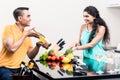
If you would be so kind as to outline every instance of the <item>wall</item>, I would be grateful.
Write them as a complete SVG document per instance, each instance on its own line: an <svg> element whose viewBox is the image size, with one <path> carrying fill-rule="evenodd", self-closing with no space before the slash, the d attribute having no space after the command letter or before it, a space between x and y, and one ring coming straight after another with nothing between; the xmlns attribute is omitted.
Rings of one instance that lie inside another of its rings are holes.
<svg viewBox="0 0 120 80"><path fill-rule="evenodd" d="M109 8L106 6L107 4L106 0L13 0L9 1L7 0L3 0L1 1L0 2L0 35L1 35L3 27L8 24L12 24L15 22L13 17L12 13L14 9L20 6L25 6L30 7L31 16L32 20L31 23L31 27L36 27L38 31L45 35L47 35L46 36L52 44L54 44L61 38L63 38L66 42L65 48L64 48L62 52L73 42L77 41L80 27L81 24L84 23L83 18L83 10L86 6L91 5L93 5L97 7L100 12L101 17L106 21L109 27L111 36L111 46L116 46L120 41L120 37L118 36L120 33L119 21L120 13L120 8ZM39 55L45 51L45 49L41 48ZM36 39L33 38L34 44L36 40Z"/></svg>

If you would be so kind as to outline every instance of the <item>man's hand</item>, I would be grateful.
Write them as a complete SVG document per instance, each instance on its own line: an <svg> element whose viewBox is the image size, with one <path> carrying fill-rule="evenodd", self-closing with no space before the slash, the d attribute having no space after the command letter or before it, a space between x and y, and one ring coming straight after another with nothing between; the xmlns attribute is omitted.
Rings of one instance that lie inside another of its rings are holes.
<svg viewBox="0 0 120 80"><path fill-rule="evenodd" d="M26 31L24 35L27 37L34 37L39 38L39 34L37 34L34 30L34 28L31 29L27 30L29 31Z"/></svg>
<svg viewBox="0 0 120 80"><path fill-rule="evenodd" d="M40 47L41 46L45 48L46 49L48 49L51 44L45 43L39 41L39 42L36 43L36 46Z"/></svg>

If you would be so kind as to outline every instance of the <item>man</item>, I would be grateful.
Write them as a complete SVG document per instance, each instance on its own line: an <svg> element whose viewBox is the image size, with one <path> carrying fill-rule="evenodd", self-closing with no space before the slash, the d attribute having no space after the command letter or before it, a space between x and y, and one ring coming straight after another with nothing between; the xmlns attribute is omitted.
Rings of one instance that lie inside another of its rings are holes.
<svg viewBox="0 0 120 80"><path fill-rule="evenodd" d="M39 50L40 46L46 47L46 45L40 42L37 42L35 47L33 47L31 42L30 37L34 37L38 38L40 36L34 32L34 28L30 29L26 31L25 32L25 27L30 26L30 21L31 21L30 17L29 8L25 7L20 7L16 9L15 9L13 13L14 17L16 21L16 23L12 25L7 25L4 29L2 39L2 49L0 53L0 80L11 80L10 75L14 73L17 73L19 71L21 62L22 62L26 55L27 54L30 59L33 59L35 57Z"/></svg>

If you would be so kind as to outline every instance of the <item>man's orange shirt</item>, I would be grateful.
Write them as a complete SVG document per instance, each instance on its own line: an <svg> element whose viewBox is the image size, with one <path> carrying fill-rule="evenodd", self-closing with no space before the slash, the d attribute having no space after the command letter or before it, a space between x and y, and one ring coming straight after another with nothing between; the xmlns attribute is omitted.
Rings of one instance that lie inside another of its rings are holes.
<svg viewBox="0 0 120 80"><path fill-rule="evenodd" d="M18 49L13 53L8 51L5 46L3 42L5 40L3 39L9 38L13 38L15 42L19 40L22 36L25 31L22 33L19 28L18 28L16 24L12 25L9 25L5 27L3 32L2 39L2 49L0 53L0 67L4 67L2 66L9 68L19 68L20 66L21 61L23 61L27 53L28 48L31 47L32 47L32 43L30 38L28 37L27 37Z"/></svg>

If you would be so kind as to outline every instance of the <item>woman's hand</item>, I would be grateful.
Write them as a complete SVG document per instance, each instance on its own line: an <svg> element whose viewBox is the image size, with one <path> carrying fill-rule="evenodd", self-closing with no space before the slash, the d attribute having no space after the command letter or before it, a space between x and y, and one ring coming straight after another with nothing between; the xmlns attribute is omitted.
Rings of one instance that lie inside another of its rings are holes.
<svg viewBox="0 0 120 80"><path fill-rule="evenodd" d="M75 46L71 48L73 51L77 50L78 49L77 46Z"/></svg>
<svg viewBox="0 0 120 80"><path fill-rule="evenodd" d="M78 44L78 43L74 42L76 43L73 43L68 47L73 48L79 45Z"/></svg>
<svg viewBox="0 0 120 80"><path fill-rule="evenodd" d="M75 43L73 43L68 47L71 48L75 47Z"/></svg>

